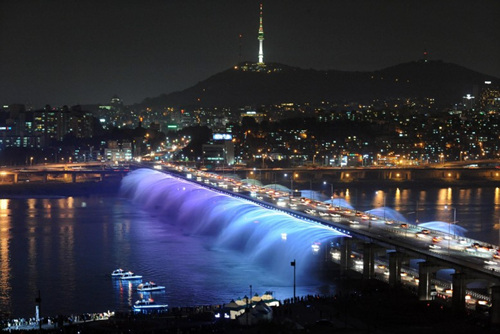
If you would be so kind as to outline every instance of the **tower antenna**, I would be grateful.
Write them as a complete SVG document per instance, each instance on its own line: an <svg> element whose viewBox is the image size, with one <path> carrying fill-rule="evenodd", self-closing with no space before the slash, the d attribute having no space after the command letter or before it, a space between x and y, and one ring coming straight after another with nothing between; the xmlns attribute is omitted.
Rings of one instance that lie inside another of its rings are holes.
<svg viewBox="0 0 500 334"><path fill-rule="evenodd" d="M260 7L260 22L258 36L259 44L258 63L259 64L264 64L263 59L264 58L263 51L263 42L264 38L263 23L263 6L261 2Z"/></svg>

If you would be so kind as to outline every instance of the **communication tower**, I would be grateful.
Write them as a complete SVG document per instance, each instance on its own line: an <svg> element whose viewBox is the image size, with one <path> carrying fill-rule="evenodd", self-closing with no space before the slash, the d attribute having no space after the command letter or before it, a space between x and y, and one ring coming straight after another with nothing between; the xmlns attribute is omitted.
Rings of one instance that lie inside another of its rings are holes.
<svg viewBox="0 0 500 334"><path fill-rule="evenodd" d="M264 64L263 59L264 58L263 51L263 42L264 38L263 23L263 7L261 3L260 5L260 22L258 35L259 45L258 64Z"/></svg>

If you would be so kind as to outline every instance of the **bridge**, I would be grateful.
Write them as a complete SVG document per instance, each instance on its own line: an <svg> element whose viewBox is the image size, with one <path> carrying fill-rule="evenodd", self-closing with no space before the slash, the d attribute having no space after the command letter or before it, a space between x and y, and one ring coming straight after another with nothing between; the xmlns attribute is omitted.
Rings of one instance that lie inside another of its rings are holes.
<svg viewBox="0 0 500 334"><path fill-rule="evenodd" d="M220 174L235 174L242 178L252 178L260 181L264 183L273 183L283 177L285 173L289 175L294 175L294 182L300 183L315 182L338 182L342 183L375 181L380 182L392 182L396 184L406 182L443 182L447 183L460 182L495 182L500 184L500 169L498 168L500 161L496 160L472 163L461 162L419 166L389 167L382 166L356 167L306 167L284 168L218 168L214 171Z"/></svg>
<svg viewBox="0 0 500 334"><path fill-rule="evenodd" d="M491 322L500 325L500 254L496 246L490 245L437 231L423 231L417 226L390 221L374 216L367 216L359 212L312 202L304 203L286 193L279 194L275 192L269 195L262 191L267 200L260 200L244 194L242 190L259 192L263 189L238 184L235 180L220 175L212 174L184 167L179 167L168 171L186 179L188 175L196 175L196 180L189 180L225 193L253 201L265 207L286 212L290 215L328 225L347 235L338 246L338 258L341 271L346 272L353 268L353 261L362 261L362 276L368 279L375 278L377 265L382 260L387 263L389 284L393 287L402 283L403 274L408 271L410 261L418 261L418 267L415 281L418 285L418 298L424 301L434 299L434 278L441 269L452 269L454 273L449 291L454 309L460 312L465 312L468 294L467 284L477 281L486 282L488 289L487 302L490 306ZM20 168L1 168L0 173L0 183L39 182L63 181L68 182L100 181L109 177L122 177L128 173L130 168L136 168L141 166L110 166L100 163L87 163L85 164L65 164L28 166ZM316 180L322 180L328 175L351 177L351 173L358 173L357 179L373 170L369 168L331 169L306 169L298 170L298 176L294 176L298 182L301 174L308 173ZM443 172L467 174L471 170L477 177L496 178L496 173L500 171L494 167L440 167L431 169L431 172L446 177ZM283 169L261 170L248 169L232 171L247 176L250 172L256 178L266 179L256 172L268 174L271 181L276 178L277 173L297 173L296 169ZM402 175L403 171L415 173L427 173L427 168L403 169L382 169L375 169L375 175ZM284 203L289 207L283 207L283 201L278 202L279 198L289 198ZM156 168L167 170L164 165L155 165ZM440 238L437 244L433 243L433 238Z"/></svg>
<svg viewBox="0 0 500 334"><path fill-rule="evenodd" d="M107 178L117 177L121 178L127 174L132 166L128 165L115 166L98 162L90 162L86 163L56 164L48 164L17 167L6 167L0 168L0 184L15 184L27 182L62 182L66 183L87 182L97 182L102 181Z"/></svg>
<svg viewBox="0 0 500 334"><path fill-rule="evenodd" d="M347 184L353 182L390 182L396 184L406 182L444 182L449 184L455 182L477 182L500 183L500 160L483 160L485 161L449 162L441 164L404 167L305 167L283 168L251 168L221 167L214 170L220 174L232 174L244 179L254 179L266 183L279 183L285 174L293 175L293 182L298 184L317 183L343 183ZM0 168L0 183L12 183L38 181L45 182L55 181L74 182L82 182L91 180L100 181L107 177L120 176L126 175L130 170L141 166L132 162L122 165L114 165L102 162L85 162L83 163L42 164L16 167L6 167Z"/></svg>
<svg viewBox="0 0 500 334"><path fill-rule="evenodd" d="M419 301L434 300L436 292L434 285L436 276L439 271L445 269L453 270L450 288L443 292L450 297L453 309L459 312L465 312L471 292L467 290L467 284L478 281L486 284L485 299L480 301L488 305L492 324L500 324L500 254L497 246L487 244L477 241L459 237L450 233L423 229L415 225L397 222L355 211L309 200L303 201L289 196L289 192L281 193L252 185L246 185L226 177L186 168L169 169L169 172L218 191L249 200L271 209L283 211L293 216L316 221L344 232L348 236L341 239L336 252L341 271L345 272L353 268L353 261L362 261L362 276L368 279L375 278L377 265L383 259L387 264L389 285L394 286L402 284L402 276L411 270L409 266L410 261L417 262L418 267L415 279ZM248 195L249 191L260 195L259 199Z"/></svg>

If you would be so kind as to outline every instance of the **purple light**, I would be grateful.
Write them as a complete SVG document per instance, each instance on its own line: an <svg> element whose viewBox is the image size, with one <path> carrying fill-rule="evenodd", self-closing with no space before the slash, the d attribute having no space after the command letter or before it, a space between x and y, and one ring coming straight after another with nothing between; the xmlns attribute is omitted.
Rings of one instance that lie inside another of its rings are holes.
<svg viewBox="0 0 500 334"><path fill-rule="evenodd" d="M257 263L276 274L287 273L289 260L296 258L302 272L312 263L311 259L317 252L311 252L311 245L318 243L325 245L342 234L326 226L314 222L297 219L279 211L266 209L254 203L206 188L198 184L190 182L154 170L142 169L131 173L122 180L122 193L145 210L154 211L156 216L165 217L164 222L180 226L185 234L210 236L213 240L210 246L216 249L238 251L242 256L242 260Z"/></svg>

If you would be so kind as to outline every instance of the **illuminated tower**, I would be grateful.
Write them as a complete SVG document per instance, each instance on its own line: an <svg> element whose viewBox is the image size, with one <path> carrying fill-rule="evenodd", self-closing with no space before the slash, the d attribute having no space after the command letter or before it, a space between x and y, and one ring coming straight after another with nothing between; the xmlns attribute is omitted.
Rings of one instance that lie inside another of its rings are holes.
<svg viewBox="0 0 500 334"><path fill-rule="evenodd" d="M259 47L258 62L259 64L263 64L263 42L264 38L263 25L263 17L262 4L260 4L260 21L258 37L259 43Z"/></svg>

